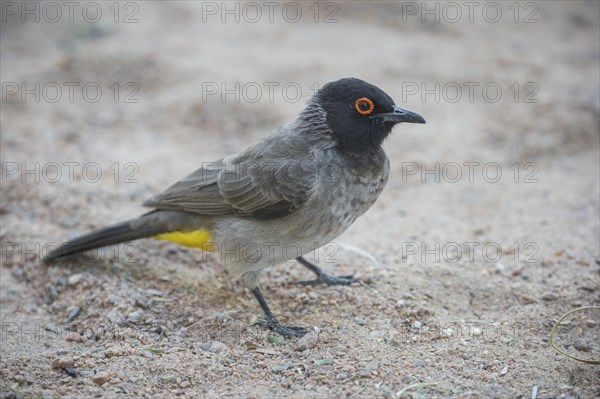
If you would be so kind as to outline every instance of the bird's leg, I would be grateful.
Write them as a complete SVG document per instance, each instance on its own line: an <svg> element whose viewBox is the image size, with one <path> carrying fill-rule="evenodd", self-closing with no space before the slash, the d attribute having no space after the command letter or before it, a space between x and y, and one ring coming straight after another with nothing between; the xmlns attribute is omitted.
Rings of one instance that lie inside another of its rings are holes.
<svg viewBox="0 0 600 399"><path fill-rule="evenodd" d="M322 268L308 261L304 257L300 256L296 260L317 275L317 278L312 280L302 280L297 283L303 285L321 284L332 285L349 285L355 282L361 281L359 279L355 279L353 275L337 276L326 273Z"/></svg>
<svg viewBox="0 0 600 399"><path fill-rule="evenodd" d="M265 314L265 319L260 323L263 327L267 327L275 332L287 337L291 336L300 337L306 334L312 330L302 327L290 326L282 325L278 320L273 314L267 304L258 286L254 287L256 288L251 289L255 297L256 298Z"/></svg>

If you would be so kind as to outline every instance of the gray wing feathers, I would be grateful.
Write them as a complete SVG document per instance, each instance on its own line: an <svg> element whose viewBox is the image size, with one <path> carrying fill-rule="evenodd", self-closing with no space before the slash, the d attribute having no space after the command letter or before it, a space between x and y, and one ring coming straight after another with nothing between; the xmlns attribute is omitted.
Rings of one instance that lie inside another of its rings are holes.
<svg viewBox="0 0 600 399"><path fill-rule="evenodd" d="M180 181L174 184L161 194L155 196L144 202L144 206L157 209L185 211L208 215L224 215L233 213L234 209L231 205L225 202L221 195L217 182L221 171L213 166L216 164L221 164L221 160L209 167L204 167L199 169Z"/></svg>
<svg viewBox="0 0 600 399"><path fill-rule="evenodd" d="M290 213L303 203L308 197L313 188L317 166L309 144L296 140L283 140L276 135L268 138L241 154L231 156L210 164L210 168L201 168L169 188L164 192L146 201L143 206L155 208L190 212L205 215L224 215L233 214L243 216L250 216L263 209L277 209L278 216L283 216L286 208Z"/></svg>

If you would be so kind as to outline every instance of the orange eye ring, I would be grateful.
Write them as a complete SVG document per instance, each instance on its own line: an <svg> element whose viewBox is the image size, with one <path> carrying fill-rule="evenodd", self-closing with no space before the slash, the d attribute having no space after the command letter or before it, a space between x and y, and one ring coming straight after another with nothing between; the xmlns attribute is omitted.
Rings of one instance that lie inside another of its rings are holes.
<svg viewBox="0 0 600 399"><path fill-rule="evenodd" d="M364 115L368 115L372 113L374 109L374 105L373 101L366 97L362 97L358 99L357 99L355 103L355 107L358 113Z"/></svg>

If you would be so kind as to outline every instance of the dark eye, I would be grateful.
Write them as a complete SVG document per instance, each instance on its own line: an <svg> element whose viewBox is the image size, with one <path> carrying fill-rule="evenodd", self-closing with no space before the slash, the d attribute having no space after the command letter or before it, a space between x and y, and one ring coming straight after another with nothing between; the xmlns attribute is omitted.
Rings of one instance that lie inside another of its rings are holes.
<svg viewBox="0 0 600 399"><path fill-rule="evenodd" d="M362 114L363 115L367 115L372 113L374 109L374 103L369 98L365 97L360 97L362 98L357 99L355 103L355 107L358 113Z"/></svg>

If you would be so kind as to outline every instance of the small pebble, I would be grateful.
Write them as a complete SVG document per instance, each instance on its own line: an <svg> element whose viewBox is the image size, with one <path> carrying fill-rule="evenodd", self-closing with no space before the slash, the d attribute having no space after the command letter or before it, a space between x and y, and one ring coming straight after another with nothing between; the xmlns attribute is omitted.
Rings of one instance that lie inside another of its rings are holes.
<svg viewBox="0 0 600 399"><path fill-rule="evenodd" d="M273 349L267 348L259 348L255 349L257 353L258 353L270 355L278 355L279 353L279 352Z"/></svg>
<svg viewBox="0 0 600 399"><path fill-rule="evenodd" d="M152 302L150 299L143 295L139 294L134 296L134 302L135 306L145 309L149 307Z"/></svg>
<svg viewBox="0 0 600 399"><path fill-rule="evenodd" d="M147 295L152 296L156 296L161 297L162 295L162 291L155 289L148 289L145 291Z"/></svg>
<svg viewBox="0 0 600 399"><path fill-rule="evenodd" d="M416 298L412 293L408 292L403 292L402 295L403 298L406 299L411 300L415 300Z"/></svg>
<svg viewBox="0 0 600 399"><path fill-rule="evenodd" d="M575 349L576 349L579 351L586 352L590 352L592 349L591 345L587 342L583 340L576 340L574 344Z"/></svg>
<svg viewBox="0 0 600 399"><path fill-rule="evenodd" d="M308 333L307 333L296 342L296 346L298 350L302 351L310 348L314 348L317 344L319 340L319 335L316 331L312 331Z"/></svg>
<svg viewBox="0 0 600 399"><path fill-rule="evenodd" d="M346 380L344 379L348 378L348 373L343 372L341 373L340 373L335 376L335 380Z"/></svg>
<svg viewBox="0 0 600 399"><path fill-rule="evenodd" d="M292 365L292 363L288 361L278 365L273 365L271 368L273 372L279 373L289 369Z"/></svg>
<svg viewBox="0 0 600 399"><path fill-rule="evenodd" d="M185 389L191 387L191 383L190 382L186 380L186 381L181 382L179 385L179 387Z"/></svg>
<svg viewBox="0 0 600 399"><path fill-rule="evenodd" d="M225 365L226 365L230 366L235 364L238 362L232 357L230 356L225 359Z"/></svg>
<svg viewBox="0 0 600 399"><path fill-rule="evenodd" d="M590 292L594 292L597 288L598 287L592 284L587 284L580 287L578 288L581 290L589 291Z"/></svg>
<svg viewBox="0 0 600 399"><path fill-rule="evenodd" d="M112 322L121 325L122 323L123 325L125 321L122 315L117 311L113 309L107 314L107 318Z"/></svg>
<svg viewBox="0 0 600 399"><path fill-rule="evenodd" d="M77 377L77 373L75 369L71 367L67 367L63 369L67 375L68 375L73 378L75 378Z"/></svg>
<svg viewBox="0 0 600 399"><path fill-rule="evenodd" d="M371 375L371 373L377 374L376 370L379 366L379 362L377 360L373 360L368 363L365 367L359 374L366 377Z"/></svg>
<svg viewBox="0 0 600 399"><path fill-rule="evenodd" d="M71 286L75 286L80 283L83 278L83 274L79 273L69 276L68 281L68 285Z"/></svg>
<svg viewBox="0 0 600 399"><path fill-rule="evenodd" d="M542 293L541 299L547 301L552 301L558 299L558 296L555 294L551 292L547 292L543 294Z"/></svg>
<svg viewBox="0 0 600 399"><path fill-rule="evenodd" d="M68 342L86 342L87 340L87 338L77 332L68 332L65 337L65 340Z"/></svg>
<svg viewBox="0 0 600 399"><path fill-rule="evenodd" d="M55 359L52 363L52 368L65 368L73 366L74 362L74 359L70 357L62 357L64 358L59 358Z"/></svg>
<svg viewBox="0 0 600 399"><path fill-rule="evenodd" d="M128 319L133 322L135 323L140 321L142 319L143 315L143 313L139 311L135 311L128 314Z"/></svg>
<svg viewBox="0 0 600 399"><path fill-rule="evenodd" d="M230 350L229 349L224 343L217 341L212 341L201 345L201 348L206 351L213 353L220 353L226 351Z"/></svg>
<svg viewBox="0 0 600 399"><path fill-rule="evenodd" d="M72 322L80 313L81 310L80 307L76 306L71 308L70 309L68 315L68 322Z"/></svg>
<svg viewBox="0 0 600 399"><path fill-rule="evenodd" d="M121 302L122 300L122 298L116 295L112 294L108 295L108 296L106 300L108 300L106 301L112 304L117 304Z"/></svg>
<svg viewBox="0 0 600 399"><path fill-rule="evenodd" d="M355 317L354 321L359 325L366 325L367 323L368 322L364 319L360 317Z"/></svg>
<svg viewBox="0 0 600 399"><path fill-rule="evenodd" d="M593 328L597 326L598 325L598 321L591 319L587 319L586 322L587 327Z"/></svg>
<svg viewBox="0 0 600 399"><path fill-rule="evenodd" d="M61 331L59 327L52 324L49 324L44 327L44 329L47 331L49 331L55 334L59 334Z"/></svg>
<svg viewBox="0 0 600 399"><path fill-rule="evenodd" d="M96 373L92 378L93 382L97 384L98 385L102 385L107 382L110 378L110 377L109 373L105 371L103 371Z"/></svg>

